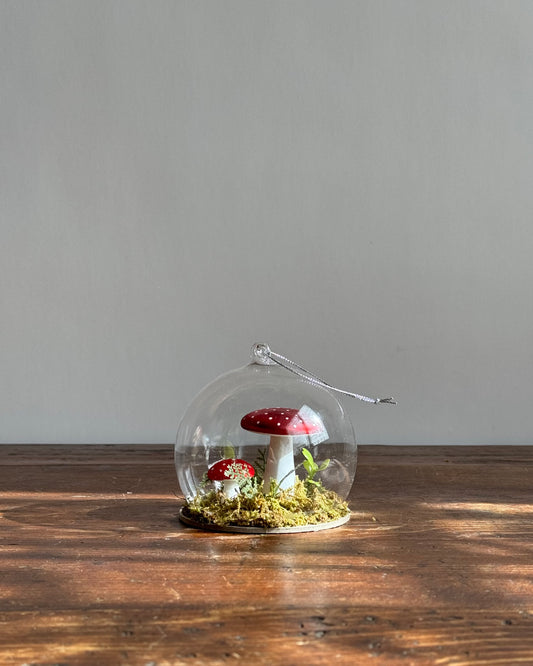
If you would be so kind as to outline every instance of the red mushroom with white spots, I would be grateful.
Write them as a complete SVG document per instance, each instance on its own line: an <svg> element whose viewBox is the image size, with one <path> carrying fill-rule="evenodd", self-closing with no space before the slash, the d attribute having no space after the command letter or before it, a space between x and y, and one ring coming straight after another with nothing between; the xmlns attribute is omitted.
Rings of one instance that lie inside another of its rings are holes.
<svg viewBox="0 0 533 666"><path fill-rule="evenodd" d="M256 410L245 415L241 421L241 427L246 430L270 435L270 439L266 459L266 463L264 475L264 487L267 492L270 488L272 480L282 489L288 489L295 485L295 476L293 441L296 436L309 436L314 443L325 440L328 436L320 416L306 405L299 410L291 408L269 408Z"/></svg>
<svg viewBox="0 0 533 666"><path fill-rule="evenodd" d="M208 470L207 475L209 480L221 482L223 494L229 499L234 497L240 493L240 483L255 475L254 467L246 461L239 459L226 459L214 463Z"/></svg>

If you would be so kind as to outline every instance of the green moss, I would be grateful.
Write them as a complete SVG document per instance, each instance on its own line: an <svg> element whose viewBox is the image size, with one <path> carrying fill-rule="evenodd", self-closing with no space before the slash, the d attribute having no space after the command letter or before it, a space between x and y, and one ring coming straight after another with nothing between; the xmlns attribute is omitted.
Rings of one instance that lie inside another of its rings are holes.
<svg viewBox="0 0 533 666"><path fill-rule="evenodd" d="M197 522L222 526L243 526L267 528L290 527L331 522L349 514L349 506L335 492L326 489L318 482L309 483L298 479L291 489L283 490L273 488L266 494L260 490L250 493L242 493L231 499L226 498L221 491L211 491L203 495L199 495L187 502L184 512Z"/></svg>

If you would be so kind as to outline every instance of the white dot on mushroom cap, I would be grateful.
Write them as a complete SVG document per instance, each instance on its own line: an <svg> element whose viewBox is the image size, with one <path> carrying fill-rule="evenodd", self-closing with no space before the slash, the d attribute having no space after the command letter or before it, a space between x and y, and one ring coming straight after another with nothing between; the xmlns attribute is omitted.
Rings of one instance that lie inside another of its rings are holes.
<svg viewBox="0 0 533 666"><path fill-rule="evenodd" d="M281 423L277 423L277 426L281 426Z"/></svg>
<svg viewBox="0 0 533 666"><path fill-rule="evenodd" d="M274 417L269 417L269 420L272 420L273 418Z"/></svg>

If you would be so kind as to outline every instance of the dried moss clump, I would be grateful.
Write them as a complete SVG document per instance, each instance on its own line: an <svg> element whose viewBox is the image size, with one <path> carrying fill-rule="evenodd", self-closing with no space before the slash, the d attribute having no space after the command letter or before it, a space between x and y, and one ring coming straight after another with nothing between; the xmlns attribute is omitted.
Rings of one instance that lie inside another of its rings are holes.
<svg viewBox="0 0 533 666"><path fill-rule="evenodd" d="M266 528L293 527L331 522L349 514L349 506L335 492L326 489L319 483L310 483L297 479L294 486L286 490L274 489L266 494L260 491L249 494L242 493L229 500L222 492L213 490L203 495L199 495L187 502L183 510L186 515L197 522L222 526L244 526Z"/></svg>

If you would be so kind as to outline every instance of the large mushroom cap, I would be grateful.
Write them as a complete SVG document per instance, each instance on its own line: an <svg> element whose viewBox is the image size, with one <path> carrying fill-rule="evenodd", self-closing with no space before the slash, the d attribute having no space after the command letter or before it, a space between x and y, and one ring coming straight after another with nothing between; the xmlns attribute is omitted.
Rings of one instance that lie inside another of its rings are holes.
<svg viewBox="0 0 533 666"><path fill-rule="evenodd" d="M245 415L241 421L241 427L246 430L256 432L272 435L282 435L286 436L305 435L309 435L324 431L324 426L319 416L311 410L304 411L291 408L266 408L253 411Z"/></svg>

